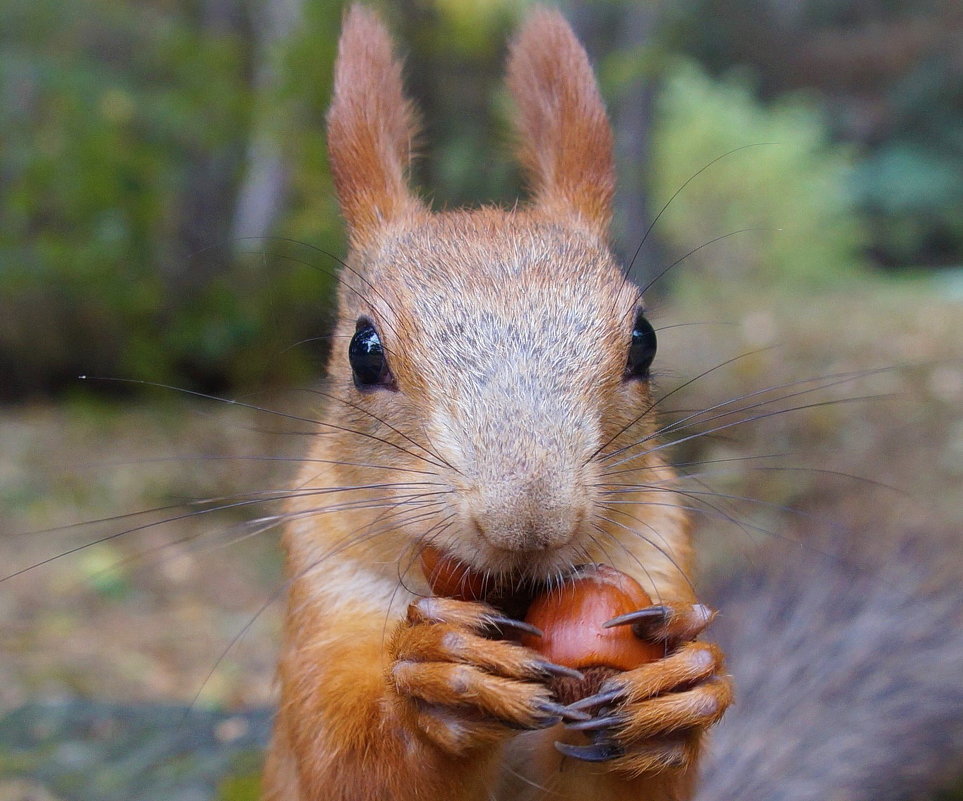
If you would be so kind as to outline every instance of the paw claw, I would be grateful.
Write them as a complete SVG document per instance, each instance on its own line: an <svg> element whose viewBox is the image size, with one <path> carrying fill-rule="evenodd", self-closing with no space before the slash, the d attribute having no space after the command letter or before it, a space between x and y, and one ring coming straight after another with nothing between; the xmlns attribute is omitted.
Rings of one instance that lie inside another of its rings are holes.
<svg viewBox="0 0 963 801"><path fill-rule="evenodd" d="M611 715L603 717L594 718L584 721L578 721L571 723L566 723L566 729L576 731L595 731L613 727L623 723L625 719L619 715Z"/></svg>
<svg viewBox="0 0 963 801"><path fill-rule="evenodd" d="M572 709L550 701L540 701L537 705L538 709L551 715L560 717L567 720L582 721L587 721L591 720L591 716L587 713Z"/></svg>
<svg viewBox="0 0 963 801"><path fill-rule="evenodd" d="M491 626L499 630L508 628L522 633L526 633L538 637L544 636L542 630L529 623L504 616L496 614L488 614L485 621Z"/></svg>
<svg viewBox="0 0 963 801"><path fill-rule="evenodd" d="M584 679L584 675L578 670L547 661L537 661L534 666L538 670L549 675L569 677L580 681Z"/></svg>
<svg viewBox="0 0 963 801"><path fill-rule="evenodd" d="M624 690L620 688L605 691L592 695L570 704L567 708L572 711L579 711L610 703L618 699L624 695Z"/></svg>
<svg viewBox="0 0 963 801"><path fill-rule="evenodd" d="M658 605L620 615L605 622L602 627L607 628L633 624L643 624L656 622L660 623L664 623L668 616L669 612L668 607L661 605Z"/></svg>
<svg viewBox="0 0 963 801"><path fill-rule="evenodd" d="M586 762L604 762L623 756L623 751L613 743L601 743L585 746L578 746L556 741L554 745L559 752L566 756Z"/></svg>
<svg viewBox="0 0 963 801"><path fill-rule="evenodd" d="M706 629L715 616L715 611L702 604L664 603L618 616L607 621L603 626L609 628L620 626L630 626L637 637L644 640L668 643L672 645L693 640Z"/></svg>

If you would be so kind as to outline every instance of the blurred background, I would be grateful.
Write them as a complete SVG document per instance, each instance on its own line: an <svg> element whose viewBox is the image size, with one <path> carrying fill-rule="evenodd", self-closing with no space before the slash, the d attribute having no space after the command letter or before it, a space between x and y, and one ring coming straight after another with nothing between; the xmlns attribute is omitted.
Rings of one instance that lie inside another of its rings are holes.
<svg viewBox="0 0 963 801"><path fill-rule="evenodd" d="M0 708L0 798L253 798L269 703L282 585L274 532L261 532L248 521L266 512L253 493L283 488L306 444L305 423L271 413L314 416L319 400L306 391L323 373L335 271L345 243L325 157L324 118L342 5L327 0L0 0L0 565ZM957 0L673 0L574 0L559 3L590 51L615 129L620 180L613 246L648 292L661 343L658 382L667 390L738 354L752 353L690 385L677 407L702 409L745 392L805 380L806 402L874 396L871 401L822 405L683 444L678 457L727 463L708 481L729 496L764 500L737 505L738 528L705 520L705 576L739 570L753 538L804 536L799 509L880 536L908 528L959 546L963 510L963 8ZM423 114L424 134L413 179L437 208L488 202L508 204L524 191L511 157L511 104L501 84L506 40L529 4L515 0L369 0L387 19L406 61L406 83ZM232 405L188 395L192 391L242 401Z"/></svg>

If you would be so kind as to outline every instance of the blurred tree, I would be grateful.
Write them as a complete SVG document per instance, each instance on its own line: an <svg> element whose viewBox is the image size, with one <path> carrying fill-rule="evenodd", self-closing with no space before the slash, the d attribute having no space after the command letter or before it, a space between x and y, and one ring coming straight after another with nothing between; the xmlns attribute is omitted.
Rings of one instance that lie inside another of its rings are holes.
<svg viewBox="0 0 963 801"><path fill-rule="evenodd" d="M255 262L235 258L231 237L242 212L249 215L253 178L263 165L246 170L246 155L268 140L263 122L272 103L280 110L274 121L284 130L290 170L300 175L290 192L295 203L306 187L322 200L323 212L307 232L286 218L285 226L308 244L338 250L340 241L323 152L321 107L327 100L330 66L340 7L321 3L293 41L253 48L254 31L261 29L242 0L148 0L144 2L4 0L0 47L0 279L0 398L75 386L78 372L169 382L208 390L260 380L267 371L289 376L317 369L317 358L298 350L275 358L283 347L319 330L331 284L329 258L301 251L294 266L290 256L274 256L262 242L256 247L266 255ZM267 218L254 235L266 234L271 222ZM304 135L287 124L311 125ZM270 6L257 3L257 13L269 14ZM274 275L259 264L281 265ZM300 83L301 75L316 76L315 83ZM241 190L247 205L236 211Z"/></svg>
<svg viewBox="0 0 963 801"><path fill-rule="evenodd" d="M283 210L288 184L288 170L283 154L283 130L277 126L280 83L283 79L282 55L290 47L289 40L304 23L304 0L271 0L253 7L256 66L254 70L253 89L255 94L253 120L248 142L245 169L234 211L232 227L234 243L263 238L271 233L275 222Z"/></svg>
<svg viewBox="0 0 963 801"><path fill-rule="evenodd" d="M860 263L865 231L847 182L852 170L849 149L832 143L821 109L803 96L787 96L767 107L755 99L752 83L732 77L723 82L714 81L685 59L672 65L658 99L653 148L653 185L656 195L667 198L680 189L660 220L660 228L676 259L693 250L675 272L685 271L687 287L706 286L711 296L742 295L753 285L782 285L808 290L846 280Z"/></svg>
<svg viewBox="0 0 963 801"><path fill-rule="evenodd" d="M97 373L215 390L317 375L323 355L316 346L288 347L323 333L343 237L328 174L323 129L342 3L309 0L0 0L0 399L75 387L77 373ZM856 143L860 157L852 171L834 171L870 219L871 251L883 263L962 263L963 255L963 69L958 46L963 36L963 6L954 0L848 0L844 2L757 0L564 0L562 6L589 47L615 127L619 176L615 236L619 253L629 262L651 220L679 184L666 183L666 167L653 162L653 132L661 114L655 102L663 88L677 53L690 53L718 77L736 65L756 77L740 92L706 90L713 98L677 136L686 160L671 174L680 182L729 148L769 139L758 129L696 147L699 132L724 129L756 95L778 109L787 90L812 90L811 107L825 107L832 136ZM529 3L516 0L368 0L386 15L406 59L406 79L426 123L414 176L437 207L485 202L514 204L522 183L510 155L510 102L502 86L506 40ZM665 218L656 225L634 267L644 281L677 254L675 225ZM672 205L710 222L716 219L691 184ZM762 112L741 118L768 127ZM726 180L714 170L702 183ZM851 215L854 206L826 205ZM802 265L802 255L779 255ZM755 224L740 218L730 228Z"/></svg>
<svg viewBox="0 0 963 801"><path fill-rule="evenodd" d="M871 217L871 252L883 265L963 265L963 58L963 5L957 0L807 0L789 3L779 0L689 0L687 20L678 29L677 47L696 56L717 75L735 64L752 65L763 97L771 99L788 90L817 89L828 109L834 136L861 146L862 157L851 179L858 203Z"/></svg>

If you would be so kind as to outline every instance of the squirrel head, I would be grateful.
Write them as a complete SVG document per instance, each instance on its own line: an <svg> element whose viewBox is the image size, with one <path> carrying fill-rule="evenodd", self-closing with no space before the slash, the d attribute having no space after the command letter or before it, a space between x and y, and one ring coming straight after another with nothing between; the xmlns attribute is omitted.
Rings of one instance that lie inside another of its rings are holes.
<svg viewBox="0 0 963 801"><path fill-rule="evenodd" d="M598 526L599 450L641 437L650 428L648 371L655 349L655 333L642 315L639 291L625 276L607 246L614 181L612 134L587 56L559 13L536 7L514 41L509 55L508 84L517 106L518 153L531 189L531 203L511 210L490 207L433 214L410 190L406 179L416 127L387 32L372 11L356 5L346 15L336 68L327 136L334 179L351 245L339 292L339 323L328 373L349 403L330 412L368 436L339 435L335 446L361 461L395 465L410 472L399 481L418 481L417 470L439 484L437 524L427 536L434 544L476 566L495 571L550 571L584 558Z"/></svg>

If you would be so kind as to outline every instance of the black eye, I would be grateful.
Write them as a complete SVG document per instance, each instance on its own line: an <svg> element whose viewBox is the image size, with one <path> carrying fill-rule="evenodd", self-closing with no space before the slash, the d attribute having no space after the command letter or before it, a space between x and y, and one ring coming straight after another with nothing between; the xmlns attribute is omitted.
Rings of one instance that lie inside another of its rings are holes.
<svg viewBox="0 0 963 801"><path fill-rule="evenodd" d="M357 321L357 328L348 348L348 355L356 386L360 389L391 385L393 380L388 367L383 345L379 335L371 321L363 317Z"/></svg>
<svg viewBox="0 0 963 801"><path fill-rule="evenodd" d="M649 375L649 369L654 359L657 349L657 339L655 331L641 311L638 311L633 327L625 374L625 379L647 379Z"/></svg>

